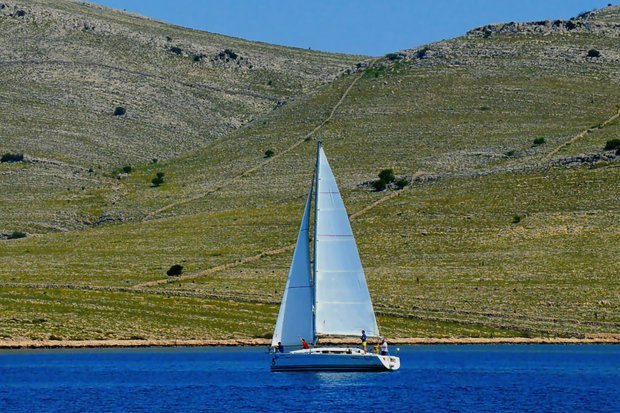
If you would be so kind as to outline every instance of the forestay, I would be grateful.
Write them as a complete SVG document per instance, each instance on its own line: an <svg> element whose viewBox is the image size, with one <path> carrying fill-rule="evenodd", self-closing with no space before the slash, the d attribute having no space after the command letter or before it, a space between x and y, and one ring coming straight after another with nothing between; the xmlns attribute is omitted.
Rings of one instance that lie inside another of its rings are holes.
<svg viewBox="0 0 620 413"><path fill-rule="evenodd" d="M369 337L379 337L379 332L359 255L346 210L339 192L335 179L322 148L319 146L318 152L315 223L315 312L315 336L359 336L364 329Z"/></svg>
<svg viewBox="0 0 620 413"><path fill-rule="evenodd" d="M271 345L276 347L279 341L285 346L298 346L300 343L299 336L311 341L313 336L312 303L312 292L309 243L309 220L312 196L312 188L311 186L306 204L292 261L287 282L281 304Z"/></svg>

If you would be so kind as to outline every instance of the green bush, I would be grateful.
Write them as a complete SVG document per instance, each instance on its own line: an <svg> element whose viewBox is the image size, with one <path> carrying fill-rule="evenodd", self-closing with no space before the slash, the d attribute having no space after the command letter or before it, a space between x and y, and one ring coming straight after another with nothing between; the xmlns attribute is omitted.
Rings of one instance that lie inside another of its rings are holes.
<svg viewBox="0 0 620 413"><path fill-rule="evenodd" d="M392 61L401 60L401 56L399 54L395 53L389 53L384 56L387 58L387 59Z"/></svg>
<svg viewBox="0 0 620 413"><path fill-rule="evenodd" d="M395 182L396 178L392 169L383 169L378 175L379 179L371 182L371 186L377 191L381 191L386 189L390 183Z"/></svg>
<svg viewBox="0 0 620 413"><path fill-rule="evenodd" d="M14 232L8 235L8 239L15 239L24 238L28 235L26 233L19 231L14 231Z"/></svg>
<svg viewBox="0 0 620 413"><path fill-rule="evenodd" d="M126 113L126 109L123 107L119 106L115 108L113 116L124 116Z"/></svg>
<svg viewBox="0 0 620 413"><path fill-rule="evenodd" d="M604 149L605 150L611 150L620 149L620 139L616 138L615 138L607 141L605 146Z"/></svg>
<svg viewBox="0 0 620 413"><path fill-rule="evenodd" d="M365 70L364 75L365 78L377 78L385 73L385 68L381 66L377 67L370 67Z"/></svg>
<svg viewBox="0 0 620 413"><path fill-rule="evenodd" d="M522 218L520 215L514 215L512 221L513 224L517 224L521 222Z"/></svg>
<svg viewBox="0 0 620 413"><path fill-rule="evenodd" d="M24 158L23 154L4 153L0 159L0 162L14 163L15 162L22 162Z"/></svg>
<svg viewBox="0 0 620 413"><path fill-rule="evenodd" d="M177 55L181 55L183 53L183 49L180 49L182 48L175 46L173 46L169 48L169 51Z"/></svg>
<svg viewBox="0 0 620 413"><path fill-rule="evenodd" d="M394 174L393 169L383 169L378 175L380 179L381 180L387 184L394 182L396 178Z"/></svg>
<svg viewBox="0 0 620 413"><path fill-rule="evenodd" d="M430 49L427 47L423 47L423 48L417 51L416 53L416 57L419 59L424 59L426 56L427 58L427 53Z"/></svg>
<svg viewBox="0 0 620 413"><path fill-rule="evenodd" d="M176 265L172 265L168 271L165 273L169 276L179 276L182 274L183 270L183 266L178 264L174 264Z"/></svg>
<svg viewBox="0 0 620 413"><path fill-rule="evenodd" d="M386 185L381 179L372 181L371 186L377 191L382 191L386 189Z"/></svg>
<svg viewBox="0 0 620 413"><path fill-rule="evenodd" d="M156 175L151 181L153 185L153 186L157 187L161 185L165 182L164 178L165 174L164 172L157 172Z"/></svg>
<svg viewBox="0 0 620 413"><path fill-rule="evenodd" d="M545 138L543 137L538 137L534 139L533 142L534 145L540 145L545 144Z"/></svg>
<svg viewBox="0 0 620 413"><path fill-rule="evenodd" d="M238 56L233 50L229 49L225 49L224 52L224 54L228 56L230 59L235 60L239 57Z"/></svg>
<svg viewBox="0 0 620 413"><path fill-rule="evenodd" d="M269 149L264 153L264 158L268 158L272 157L275 153L273 150Z"/></svg>
<svg viewBox="0 0 620 413"><path fill-rule="evenodd" d="M600 52L598 50L594 49L589 49L587 53L587 56L591 58L597 58L601 56Z"/></svg>
<svg viewBox="0 0 620 413"><path fill-rule="evenodd" d="M127 165L122 168L122 170L123 172L128 174L132 172L133 171L133 167L131 165Z"/></svg>
<svg viewBox="0 0 620 413"><path fill-rule="evenodd" d="M401 190L402 189L408 185L409 185L410 182L409 181L407 178L403 177L396 180L394 183L397 189Z"/></svg>

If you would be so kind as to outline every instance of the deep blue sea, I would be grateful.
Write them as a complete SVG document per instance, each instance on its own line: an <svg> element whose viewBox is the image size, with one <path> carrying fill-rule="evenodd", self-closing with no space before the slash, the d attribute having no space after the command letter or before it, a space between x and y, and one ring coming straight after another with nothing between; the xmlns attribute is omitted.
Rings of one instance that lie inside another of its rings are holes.
<svg viewBox="0 0 620 413"><path fill-rule="evenodd" d="M178 348L12 351L0 351L0 412L226 412L249 411L272 412L345 412L349 413L402 412L620 412L620 346L602 345L469 345L465 346L417 346L401 347L402 370L395 372L373 373L273 373L269 371L270 359L264 348Z"/></svg>

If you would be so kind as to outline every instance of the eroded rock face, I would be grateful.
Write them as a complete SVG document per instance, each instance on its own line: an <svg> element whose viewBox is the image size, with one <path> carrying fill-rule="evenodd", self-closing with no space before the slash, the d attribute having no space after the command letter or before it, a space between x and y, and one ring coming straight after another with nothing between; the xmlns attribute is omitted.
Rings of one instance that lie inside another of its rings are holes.
<svg viewBox="0 0 620 413"><path fill-rule="evenodd" d="M480 36L485 38L497 35L541 35L573 33L583 33L620 36L620 6L610 6L597 10L583 13L575 17L568 20L550 20L522 23L511 22L507 23L490 24L471 30L466 34L469 36Z"/></svg>
<svg viewBox="0 0 620 413"><path fill-rule="evenodd" d="M468 36L480 36L486 38L496 35L546 35L554 33L588 33L610 35L620 35L620 24L600 22L591 22L576 19L574 20L552 20L523 23L518 23L512 22L486 25L466 32Z"/></svg>
<svg viewBox="0 0 620 413"><path fill-rule="evenodd" d="M252 69L253 65L250 61L231 49L225 49L215 55L212 60L214 63L228 67L242 67Z"/></svg>
<svg viewBox="0 0 620 413"><path fill-rule="evenodd" d="M585 154L581 154L573 156L559 158L554 161L554 164L561 166L580 166L584 164L595 164L599 162L612 162L616 160L619 156L617 152L612 151L608 151L603 153Z"/></svg>

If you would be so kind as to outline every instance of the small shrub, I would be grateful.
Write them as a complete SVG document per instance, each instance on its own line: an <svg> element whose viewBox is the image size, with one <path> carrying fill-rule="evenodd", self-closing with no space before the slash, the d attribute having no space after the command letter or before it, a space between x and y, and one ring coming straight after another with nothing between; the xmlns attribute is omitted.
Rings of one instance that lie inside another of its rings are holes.
<svg viewBox="0 0 620 413"><path fill-rule="evenodd" d="M168 271L165 273L169 276L179 276L182 274L183 270L183 266L178 264L174 264L176 265L172 265Z"/></svg>
<svg viewBox="0 0 620 413"><path fill-rule="evenodd" d="M573 30L578 26L572 21L568 21L567 23L566 21L566 27L568 31Z"/></svg>
<svg viewBox="0 0 620 413"><path fill-rule="evenodd" d="M387 184L394 182L396 178L392 169L383 169L378 175L380 179L381 180Z"/></svg>
<svg viewBox="0 0 620 413"><path fill-rule="evenodd" d="M123 172L128 174L132 172L133 171L133 167L131 165L127 165L122 168L122 170Z"/></svg>
<svg viewBox="0 0 620 413"><path fill-rule="evenodd" d="M268 158L272 157L275 153L273 150L269 149L264 153L264 158Z"/></svg>
<svg viewBox="0 0 620 413"><path fill-rule="evenodd" d="M512 219L512 224L517 224L521 222L522 218L520 215L514 215Z"/></svg>
<svg viewBox="0 0 620 413"><path fill-rule="evenodd" d="M514 150L509 150L511 151L507 151L504 155L508 157L513 157L515 155L516 151Z"/></svg>
<svg viewBox="0 0 620 413"><path fill-rule="evenodd" d="M587 56L590 58L597 58L601 56L600 52L598 50L594 49L590 49L589 51L588 49Z"/></svg>
<svg viewBox="0 0 620 413"><path fill-rule="evenodd" d="M534 139L533 142L534 145L540 145L545 144L545 138L543 137L538 137Z"/></svg>
<svg viewBox="0 0 620 413"><path fill-rule="evenodd" d="M230 49L225 49L224 52L230 59L235 60L238 58L238 57L237 53L236 53Z"/></svg>
<svg viewBox="0 0 620 413"><path fill-rule="evenodd" d="M157 172L156 177L154 177L151 181L153 185L153 186L157 187L161 185L165 182L164 178L165 174L164 172Z"/></svg>
<svg viewBox="0 0 620 413"><path fill-rule="evenodd" d="M124 116L126 113L126 109L123 107L119 106L115 108L114 112L114 116Z"/></svg>
<svg viewBox="0 0 620 413"><path fill-rule="evenodd" d="M377 191L382 191L386 189L386 185L383 181L379 179L380 180L374 180L371 184L372 187Z"/></svg>
<svg viewBox="0 0 620 413"><path fill-rule="evenodd" d="M181 55L183 53L183 49L179 47L175 46L173 46L169 48L169 51L177 55Z"/></svg>
<svg viewBox="0 0 620 413"><path fill-rule="evenodd" d="M423 59L427 57L427 53L430 49L427 47L423 47L423 48L417 51L416 53L416 57L419 59Z"/></svg>
<svg viewBox="0 0 620 413"><path fill-rule="evenodd" d="M205 56L202 54L192 54L191 57L193 62L198 62L202 61Z"/></svg>
<svg viewBox="0 0 620 413"><path fill-rule="evenodd" d="M152 161L153 165L154 164L158 163L158 159L157 158L153 158Z"/></svg>
<svg viewBox="0 0 620 413"><path fill-rule="evenodd" d="M383 169L378 175L379 179L371 182L371 186L377 191L382 191L386 189L390 183L395 182L396 178L392 169ZM407 178L401 178L406 179ZM401 189L403 188L398 188Z"/></svg>
<svg viewBox="0 0 620 413"><path fill-rule="evenodd" d="M17 239L24 238L28 235L26 233L19 231L15 231L8 235L8 239Z"/></svg>
<svg viewBox="0 0 620 413"><path fill-rule="evenodd" d="M604 149L605 150L611 150L620 149L620 140L619 138L615 138L607 141L605 146Z"/></svg>
<svg viewBox="0 0 620 413"><path fill-rule="evenodd" d="M381 66L377 67L370 67L365 70L364 75L365 78L377 78L385 73L385 68Z"/></svg>
<svg viewBox="0 0 620 413"><path fill-rule="evenodd" d="M0 159L0 162L13 163L18 162L22 162L24 158L23 154L4 153Z"/></svg>
<svg viewBox="0 0 620 413"><path fill-rule="evenodd" d="M401 190L402 189L408 185L409 185L409 181L407 178L403 177L396 180L394 183L397 189Z"/></svg>
<svg viewBox="0 0 620 413"><path fill-rule="evenodd" d="M389 53L384 56L389 60L393 61L400 60L401 58L401 56L399 54L395 53Z"/></svg>

